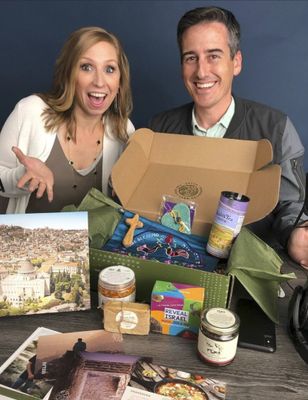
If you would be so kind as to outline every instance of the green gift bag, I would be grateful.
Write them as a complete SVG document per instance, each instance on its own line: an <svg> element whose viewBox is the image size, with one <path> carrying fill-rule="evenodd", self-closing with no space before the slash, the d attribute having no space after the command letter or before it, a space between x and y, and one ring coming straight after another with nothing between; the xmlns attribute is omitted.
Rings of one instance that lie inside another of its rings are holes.
<svg viewBox="0 0 308 400"><path fill-rule="evenodd" d="M268 316L272 320L277 324L279 320L278 305L278 292L280 283L296 277L293 273L285 274L281 274L281 268L283 261L274 250L254 234L247 228L243 227L232 247L227 266L227 273L238 279L238 280Z"/></svg>

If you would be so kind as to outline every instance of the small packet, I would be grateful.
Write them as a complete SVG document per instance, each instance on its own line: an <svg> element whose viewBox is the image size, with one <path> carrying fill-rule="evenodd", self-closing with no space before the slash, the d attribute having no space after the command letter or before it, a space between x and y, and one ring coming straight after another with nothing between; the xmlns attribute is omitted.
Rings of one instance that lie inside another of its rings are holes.
<svg viewBox="0 0 308 400"><path fill-rule="evenodd" d="M161 224L182 233L191 234L191 232L196 210L196 203L194 202L180 199L174 196L164 195L162 200L161 207L161 211L159 220Z"/></svg>
<svg viewBox="0 0 308 400"><path fill-rule="evenodd" d="M150 306L147 304L130 302L112 301L108 301L104 306L104 328L106 331L126 334L144 335L148 335L150 330Z"/></svg>

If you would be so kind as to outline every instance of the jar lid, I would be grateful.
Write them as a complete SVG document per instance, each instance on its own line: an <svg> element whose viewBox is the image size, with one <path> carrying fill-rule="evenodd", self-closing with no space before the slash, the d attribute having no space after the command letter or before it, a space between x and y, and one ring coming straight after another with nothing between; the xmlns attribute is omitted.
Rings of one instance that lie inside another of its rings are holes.
<svg viewBox="0 0 308 400"><path fill-rule="evenodd" d="M211 332L217 334L231 334L237 331L239 327L240 322L238 316L233 312L227 309L223 308L215 307L217 308L212 308L205 310L201 318L201 322L206 329Z"/></svg>
<svg viewBox="0 0 308 400"><path fill-rule="evenodd" d="M120 265L115 266L111 266L104 269L99 273L99 283L103 286L108 289L124 289L129 286L135 283L135 276L134 271L127 267Z"/></svg>

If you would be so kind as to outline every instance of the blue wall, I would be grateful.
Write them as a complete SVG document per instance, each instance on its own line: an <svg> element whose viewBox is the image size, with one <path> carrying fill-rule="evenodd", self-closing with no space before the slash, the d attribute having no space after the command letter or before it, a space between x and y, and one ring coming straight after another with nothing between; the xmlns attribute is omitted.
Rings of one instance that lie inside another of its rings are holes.
<svg viewBox="0 0 308 400"><path fill-rule="evenodd" d="M83 1L65 0L51 1L1 0L0 5L0 85L1 89L0 114L0 127L17 101L21 98L34 92L47 90L50 85L55 59L64 41L72 31L82 26L99 25L116 34L122 42L131 64L134 107L132 119L136 127L143 127L151 116L160 111L183 103L189 100L181 80L179 58L176 40L176 26L179 19L188 9L204 5L216 5L228 8L234 12L242 26L242 47L244 62L242 73L235 80L235 94L271 105L288 113L297 129L305 146L308 145L307 125L308 103L308 1L302 1L180 1L145 1L123 0L101 1ZM305 160L305 167L308 172L308 151Z"/></svg>

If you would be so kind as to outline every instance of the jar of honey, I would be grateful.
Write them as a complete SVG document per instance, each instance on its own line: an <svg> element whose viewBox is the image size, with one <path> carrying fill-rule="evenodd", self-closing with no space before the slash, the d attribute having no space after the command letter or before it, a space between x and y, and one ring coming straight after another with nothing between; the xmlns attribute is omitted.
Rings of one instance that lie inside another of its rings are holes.
<svg viewBox="0 0 308 400"><path fill-rule="evenodd" d="M239 326L240 322L238 316L233 312L227 309L217 307L204 310L201 316L201 322L198 339L198 356L204 361L212 365L223 366L231 363L235 357L237 346L239 331Z"/></svg>
<svg viewBox="0 0 308 400"><path fill-rule="evenodd" d="M111 266L104 269L99 273L98 286L98 305L100 306L108 301L134 302L136 293L135 276L134 271L127 267L120 265L115 266Z"/></svg>

